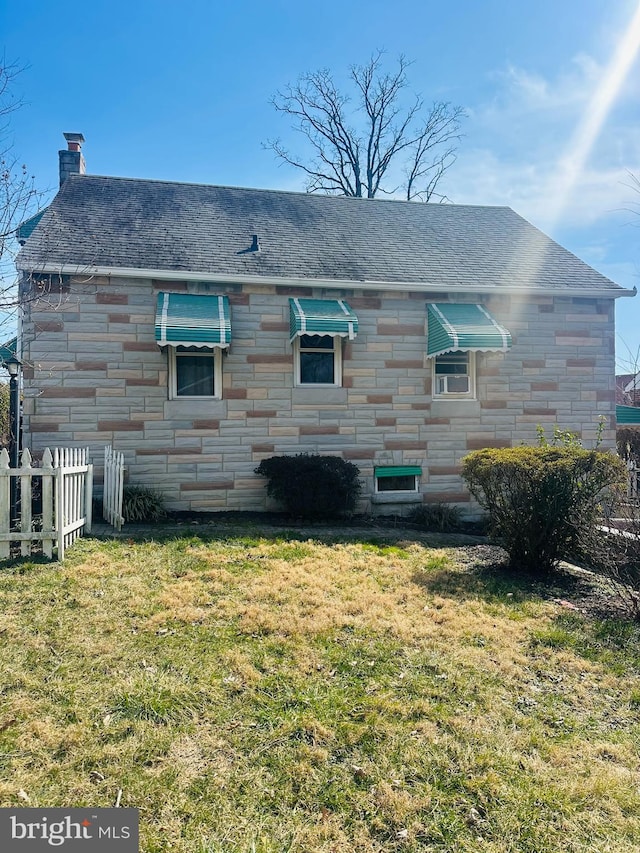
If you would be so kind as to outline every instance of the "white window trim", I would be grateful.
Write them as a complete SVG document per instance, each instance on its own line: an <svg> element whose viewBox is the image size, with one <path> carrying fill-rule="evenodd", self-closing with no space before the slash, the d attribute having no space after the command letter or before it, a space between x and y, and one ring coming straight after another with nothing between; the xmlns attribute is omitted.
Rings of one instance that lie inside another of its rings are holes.
<svg viewBox="0 0 640 853"><path fill-rule="evenodd" d="M169 376L169 399L182 401L209 400L217 400L222 399L222 349L219 347L202 347L202 355L211 356L213 353L214 361L214 389L217 393L211 396L199 395L177 395L177 382L176 347L170 345L168 348ZM188 353L191 355L197 355L200 353Z"/></svg>
<svg viewBox="0 0 640 853"><path fill-rule="evenodd" d="M465 392L443 393L438 393L437 389L438 385L436 373L436 366L437 356L432 357L432 398L443 400L476 400L476 354L473 350L468 352L469 360L469 391Z"/></svg>
<svg viewBox="0 0 640 853"><path fill-rule="evenodd" d="M309 388L331 388L342 387L342 337L337 335L328 335L320 333L308 332L304 334L312 336L317 334L328 337L332 337L334 345L333 347L334 367L334 377L335 381L332 383L301 383L300 359L301 349L300 344L301 336L296 336L293 340L294 366L294 383L295 387ZM331 350L314 350L329 353Z"/></svg>

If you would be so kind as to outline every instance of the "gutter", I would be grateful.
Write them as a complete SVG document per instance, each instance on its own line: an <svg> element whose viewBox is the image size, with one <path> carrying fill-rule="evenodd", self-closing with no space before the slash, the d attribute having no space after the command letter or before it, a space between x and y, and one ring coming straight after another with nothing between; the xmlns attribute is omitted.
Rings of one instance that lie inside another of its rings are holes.
<svg viewBox="0 0 640 853"><path fill-rule="evenodd" d="M114 267L43 264L36 269L19 264L18 268L25 272L35 272L42 274L81 276L88 278L96 276L139 278L163 281L188 281L227 284L257 284L290 287L314 287L328 289L346 289L400 291L421 291L435 293L450 293L454 289L469 292L489 294L526 295L536 294L549 296L556 295L569 295L596 298L607 298L634 297L637 292L636 286L631 290L619 288L580 290L576 288L521 287L494 285L461 285L361 280L320 279L209 273L198 271Z"/></svg>

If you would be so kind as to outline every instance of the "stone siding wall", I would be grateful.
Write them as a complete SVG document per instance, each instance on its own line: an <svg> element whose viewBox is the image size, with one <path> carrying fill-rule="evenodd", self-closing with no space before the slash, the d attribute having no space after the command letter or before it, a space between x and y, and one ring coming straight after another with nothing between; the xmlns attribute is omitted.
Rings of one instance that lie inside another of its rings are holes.
<svg viewBox="0 0 640 853"><path fill-rule="evenodd" d="M79 279L31 303L23 324L24 382L24 426L27 445L37 454L47 446L89 446L99 467L105 443L125 453L129 483L150 485L163 492L171 509L266 509L265 483L253 470L263 457L303 452L336 453L359 465L365 484L362 510L370 509L375 465L421 465L423 472L420 487L425 502L450 501L469 507L469 497L459 475L461 457L475 448L535 442L537 425L576 430L591 447L600 415L606 416L605 444L614 445L614 301L563 297L455 296L455 301L480 301L512 332L514 344L509 353L480 353L477 357L477 401L432 400L431 362L425 355L426 302L447 300L440 294L316 290L262 286L226 286L133 279ZM168 400L168 354L154 342L154 323L157 292L170 290L228 294L231 303L233 344L223 357L223 400ZM339 388L293 388L293 356L288 337L288 297L346 298L359 317L360 330L356 340L343 343L343 386Z"/></svg>

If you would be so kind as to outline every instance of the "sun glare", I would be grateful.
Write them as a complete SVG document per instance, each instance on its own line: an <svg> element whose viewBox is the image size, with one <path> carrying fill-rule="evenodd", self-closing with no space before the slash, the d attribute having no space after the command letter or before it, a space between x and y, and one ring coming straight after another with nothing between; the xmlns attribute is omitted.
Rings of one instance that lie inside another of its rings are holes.
<svg viewBox="0 0 640 853"><path fill-rule="evenodd" d="M584 114L569 143L559 164L559 179L556 183L556 190L550 202L547 226L551 231L559 222L584 169L594 145L623 84L638 54L640 46L640 2L627 28L623 34L599 84L589 101Z"/></svg>

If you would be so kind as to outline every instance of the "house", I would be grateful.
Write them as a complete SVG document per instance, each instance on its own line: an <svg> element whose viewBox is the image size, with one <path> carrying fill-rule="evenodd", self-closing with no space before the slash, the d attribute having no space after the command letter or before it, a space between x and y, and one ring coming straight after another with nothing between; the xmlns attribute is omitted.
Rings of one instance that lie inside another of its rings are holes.
<svg viewBox="0 0 640 853"><path fill-rule="evenodd" d="M125 453L129 482L158 488L171 508L186 510L267 509L265 482L253 472L265 456L302 453L337 454L359 465L364 485L361 509L397 513L414 503L443 501L469 507L469 495L460 476L460 460L472 449L535 442L537 425L573 430L588 442L595 439L598 415L606 416L605 442L614 445L614 300L632 294L605 278L506 207L426 204L85 175L81 134L65 134L70 149L60 152L62 188L23 241L19 259L23 313L20 338L24 372L24 441L36 454L48 445L89 446L97 463L106 443Z"/></svg>
<svg viewBox="0 0 640 853"><path fill-rule="evenodd" d="M631 373L629 374L616 375L615 379L616 389L616 404L626 406L640 406L640 373Z"/></svg>

